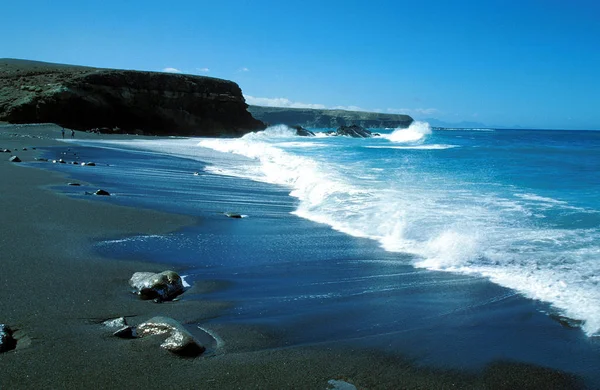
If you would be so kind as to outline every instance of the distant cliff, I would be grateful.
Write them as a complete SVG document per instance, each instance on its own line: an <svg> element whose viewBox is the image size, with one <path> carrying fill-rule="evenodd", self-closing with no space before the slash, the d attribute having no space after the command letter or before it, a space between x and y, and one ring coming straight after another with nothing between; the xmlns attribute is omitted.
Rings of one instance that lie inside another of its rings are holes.
<svg viewBox="0 0 600 390"><path fill-rule="evenodd" d="M263 129L265 124L251 117L239 86L230 81L207 77L167 73L104 69L10 59L0 59L0 120L15 123L29 123L50 122L69 128L84 130L93 128L116 129L116 131L163 135L236 136L254 130Z"/></svg>
<svg viewBox="0 0 600 390"><path fill-rule="evenodd" d="M338 110L308 109L253 106L249 106L248 110L256 118L270 125L280 124L284 124L289 126L298 125L309 128L335 128L345 125L358 125L367 128L406 128L413 122L413 118L407 115L388 114L368 112Z"/></svg>

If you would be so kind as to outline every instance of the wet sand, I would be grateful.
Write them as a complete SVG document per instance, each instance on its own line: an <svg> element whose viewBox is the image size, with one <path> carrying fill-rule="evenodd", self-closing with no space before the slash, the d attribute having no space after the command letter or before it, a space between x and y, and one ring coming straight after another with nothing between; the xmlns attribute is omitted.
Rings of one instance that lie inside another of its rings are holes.
<svg viewBox="0 0 600 390"><path fill-rule="evenodd" d="M208 356L192 359L179 358L159 348L157 339L122 340L111 336L111 331L99 325L99 321L126 315L131 324L137 324L157 315L169 316L185 324L197 324L217 316L232 304L225 302L190 300L158 304L137 299L129 290L127 280L135 271L161 271L173 266L102 258L91 247L98 240L141 234L163 234L199 222L192 217L124 207L86 199L75 199L50 190L51 186L66 184L70 180L61 174L8 162L10 155L18 155L24 162L33 161L37 153L32 147L60 145L60 128L52 125L9 126L0 124L0 149L8 148L14 152L0 154L2 229L0 236L2 271L0 275L0 322L18 330L19 342L16 350L0 354L0 389L51 388L145 388L288 389L327 389L329 379L342 379L363 389L438 388L506 389L519 388L543 389L579 388L581 383L567 374L521 364L497 363L478 374L417 368L401 358L367 350L357 350L334 343L315 346L269 349L269 339L275 336L259 328L231 325L217 330L225 345ZM76 132L75 138L95 137L99 135Z"/></svg>

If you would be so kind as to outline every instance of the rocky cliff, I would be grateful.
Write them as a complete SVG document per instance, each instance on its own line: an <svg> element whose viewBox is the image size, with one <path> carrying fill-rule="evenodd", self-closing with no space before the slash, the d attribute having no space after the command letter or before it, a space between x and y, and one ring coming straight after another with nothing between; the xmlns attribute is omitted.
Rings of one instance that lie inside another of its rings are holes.
<svg viewBox="0 0 600 390"><path fill-rule="evenodd" d="M235 82L220 79L190 75L122 70L102 69L11 59L0 59L0 120L15 123L31 123L50 122L69 128L83 130L98 128L111 131L164 135L237 136L253 130L264 129L264 124L251 116L239 87Z"/></svg>
<svg viewBox="0 0 600 390"><path fill-rule="evenodd" d="M407 115L388 114L368 112L338 110L306 109L254 106L249 106L248 110L251 112L254 117L268 124L284 124L289 126L298 125L309 128L337 128L341 126L358 125L367 128L406 128L413 122L413 118Z"/></svg>

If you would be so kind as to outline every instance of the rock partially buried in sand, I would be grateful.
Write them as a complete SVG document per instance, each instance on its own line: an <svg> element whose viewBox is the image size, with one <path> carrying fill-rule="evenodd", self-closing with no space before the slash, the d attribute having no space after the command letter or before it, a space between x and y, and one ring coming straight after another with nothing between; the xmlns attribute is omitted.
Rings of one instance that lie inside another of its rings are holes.
<svg viewBox="0 0 600 390"><path fill-rule="evenodd" d="M81 184L79 183L73 182L68 183L69 186L81 186Z"/></svg>
<svg viewBox="0 0 600 390"><path fill-rule="evenodd" d="M0 324L0 353L12 350L16 348L17 343L13 336L13 332L8 326L4 324Z"/></svg>
<svg viewBox="0 0 600 390"><path fill-rule="evenodd" d="M168 336L161 345L161 347L175 354L186 357L197 357L207 349L199 343L181 324L171 318L163 317L155 317L141 324L137 328L137 335L142 338L150 336L168 334Z"/></svg>
<svg viewBox="0 0 600 390"><path fill-rule="evenodd" d="M118 317L120 318L109 319L102 322L102 325L106 327L113 328L121 328L127 326L127 322L125 318L126 317Z"/></svg>
<svg viewBox="0 0 600 390"><path fill-rule="evenodd" d="M85 162L81 163L81 166L95 166L97 165L93 162Z"/></svg>
<svg viewBox="0 0 600 390"><path fill-rule="evenodd" d="M181 277L175 271L164 271L160 273L138 272L134 273L129 282L130 286L136 289L136 293L143 299L154 299L160 302L160 301L171 300L182 293L184 289Z"/></svg>
<svg viewBox="0 0 600 390"><path fill-rule="evenodd" d="M336 380L332 379L328 381L328 389L337 390L357 390L356 386L350 383L343 380Z"/></svg>
<svg viewBox="0 0 600 390"><path fill-rule="evenodd" d="M110 196L110 193L104 190L100 189L96 191L95 190L94 195L103 196Z"/></svg>
<svg viewBox="0 0 600 390"><path fill-rule="evenodd" d="M232 218L243 218L243 216L241 214L229 212L225 212L227 213L224 213L227 217Z"/></svg>
<svg viewBox="0 0 600 390"><path fill-rule="evenodd" d="M10 162L14 162L16 163L21 162L20 158L17 156L11 156L9 159Z"/></svg>
<svg viewBox="0 0 600 390"><path fill-rule="evenodd" d="M125 339L132 339L137 338L137 333L136 328L135 328L131 326L124 326L113 333L113 337L114 336Z"/></svg>

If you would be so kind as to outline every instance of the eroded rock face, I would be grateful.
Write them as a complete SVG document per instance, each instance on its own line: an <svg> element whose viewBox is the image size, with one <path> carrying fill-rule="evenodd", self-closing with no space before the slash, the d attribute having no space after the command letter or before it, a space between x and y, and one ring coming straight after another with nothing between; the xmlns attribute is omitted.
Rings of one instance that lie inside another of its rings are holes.
<svg viewBox="0 0 600 390"><path fill-rule="evenodd" d="M129 283L136 291L139 296L143 299L154 299L160 301L171 300L179 295L184 291L182 279L175 271L164 271L160 273L140 272L134 273L129 282Z"/></svg>
<svg viewBox="0 0 600 390"><path fill-rule="evenodd" d="M0 324L0 353L12 350L16 348L17 343L13 336L13 332L8 326L4 324Z"/></svg>
<svg viewBox="0 0 600 390"><path fill-rule="evenodd" d="M265 129L265 125L250 114L239 86L234 82L208 77L168 73L102 69L11 59L0 59L0 120L15 123L30 123L51 122L70 129L84 130L95 129L100 132L166 135L238 136L250 131Z"/></svg>
<svg viewBox="0 0 600 390"><path fill-rule="evenodd" d="M144 337L167 334L168 336L161 345L161 347L177 355L188 357L197 357L207 349L199 343L181 324L171 318L163 317L155 317L141 324L137 328L137 336L142 338Z"/></svg>
<svg viewBox="0 0 600 390"><path fill-rule="evenodd" d="M319 109L276 107L248 106L248 109L255 118L272 125L279 124L284 124L289 126L298 125L307 128L335 128L344 125L356 124L366 128L408 128L414 119L407 115L395 114L387 114L372 112L351 111L343 110Z"/></svg>
<svg viewBox="0 0 600 390"><path fill-rule="evenodd" d="M372 132L360 126L356 125L351 126L340 126L337 130L335 134L343 136L349 136L355 138L367 138L372 137Z"/></svg>

